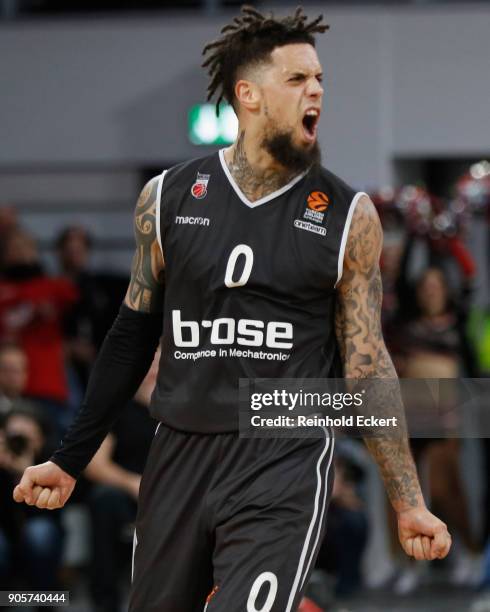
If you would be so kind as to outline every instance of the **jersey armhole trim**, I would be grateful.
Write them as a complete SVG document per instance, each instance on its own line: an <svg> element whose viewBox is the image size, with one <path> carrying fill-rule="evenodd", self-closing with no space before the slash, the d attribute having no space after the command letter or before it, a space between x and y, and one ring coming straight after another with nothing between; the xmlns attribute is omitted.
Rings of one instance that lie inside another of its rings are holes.
<svg viewBox="0 0 490 612"><path fill-rule="evenodd" d="M339 253L338 262L338 274L337 279L335 286L336 288L342 277L345 252L346 245L353 215L358 202L362 196L367 196L366 192L357 192L351 201L345 223L342 235Z"/></svg>
<svg viewBox="0 0 490 612"><path fill-rule="evenodd" d="M161 197L164 177L165 177L167 170L163 170L158 180L156 200L155 218L156 222L156 233L157 241L160 247L161 252L163 258L163 250L161 232Z"/></svg>

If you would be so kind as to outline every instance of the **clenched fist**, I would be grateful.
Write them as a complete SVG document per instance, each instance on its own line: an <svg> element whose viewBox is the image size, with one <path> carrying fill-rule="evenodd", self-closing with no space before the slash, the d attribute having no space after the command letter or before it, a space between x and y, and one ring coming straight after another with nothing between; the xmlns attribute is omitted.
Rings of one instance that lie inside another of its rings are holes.
<svg viewBox="0 0 490 612"><path fill-rule="evenodd" d="M447 525L435 516L425 507L417 507L397 513L399 538L402 546L407 555L412 556L417 560L431 560L445 558L449 551L451 546L451 537L447 529Z"/></svg>
<svg viewBox="0 0 490 612"><path fill-rule="evenodd" d="M70 496L76 484L76 480L51 461L48 461L42 464L26 468L19 483L15 488L13 494L14 500L19 503L24 502L29 505L33 505L41 509L47 509L51 510L63 507Z"/></svg>

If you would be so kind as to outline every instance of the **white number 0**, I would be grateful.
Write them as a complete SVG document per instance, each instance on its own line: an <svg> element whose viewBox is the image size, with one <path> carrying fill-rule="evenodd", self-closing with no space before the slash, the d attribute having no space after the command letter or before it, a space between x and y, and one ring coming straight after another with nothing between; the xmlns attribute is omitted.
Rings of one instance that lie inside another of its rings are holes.
<svg viewBox="0 0 490 612"><path fill-rule="evenodd" d="M252 270L254 257L252 249L248 245L240 244L235 246L229 257L226 269L224 284L229 288L239 287L245 285L248 281ZM240 278L236 281L233 280L233 275L239 255L245 255L245 264Z"/></svg>
<svg viewBox="0 0 490 612"><path fill-rule="evenodd" d="M278 584L277 576L271 572L263 572L257 577L252 586L247 603L247 612L270 612L274 603L277 594ZM256 600L261 588L264 583L269 583L269 592L266 601L259 611L255 606Z"/></svg>

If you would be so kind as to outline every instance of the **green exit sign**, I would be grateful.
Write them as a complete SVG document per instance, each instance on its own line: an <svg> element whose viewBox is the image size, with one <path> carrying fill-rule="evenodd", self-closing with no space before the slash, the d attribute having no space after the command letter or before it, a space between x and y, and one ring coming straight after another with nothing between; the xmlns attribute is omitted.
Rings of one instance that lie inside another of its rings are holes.
<svg viewBox="0 0 490 612"><path fill-rule="evenodd" d="M188 133L190 141L194 144L199 145L224 145L231 144L236 139L238 128L238 121L234 111L230 104L221 104L219 118L216 114L216 108L214 104L199 104L190 108L188 115Z"/></svg>

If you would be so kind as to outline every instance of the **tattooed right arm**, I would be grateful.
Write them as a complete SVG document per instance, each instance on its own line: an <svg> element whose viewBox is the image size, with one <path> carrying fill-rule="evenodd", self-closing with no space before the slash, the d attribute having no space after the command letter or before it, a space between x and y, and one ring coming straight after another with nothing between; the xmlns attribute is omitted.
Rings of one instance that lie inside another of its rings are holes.
<svg viewBox="0 0 490 612"><path fill-rule="evenodd" d="M157 194L159 177L154 177L143 188L136 205L134 217L134 225L136 248L133 259L130 283L125 298L125 304L130 308L137 311L150 313L161 312L163 308L164 280L164 259L157 239L156 216Z"/></svg>
<svg viewBox="0 0 490 612"><path fill-rule="evenodd" d="M399 540L406 553L416 559L430 560L445 557L451 548L451 538L446 525L425 507L416 470L408 442L402 400L395 371L384 342L381 329L381 311L382 289L379 265L379 259L382 243L382 233L379 218L372 202L367 196L361 196L354 213L346 247L342 278L338 287L336 317L336 331L346 378L367 383L365 398L369 394L368 406L374 417L378 413L395 415L399 420L399 430L396 436L378 427L373 435L364 437L367 447L378 466L391 502L397 514Z"/></svg>
<svg viewBox="0 0 490 612"><path fill-rule="evenodd" d="M390 500L395 510L399 511L424 505L417 474L408 443L403 406L396 373L384 342L381 327L382 286L379 265L379 259L382 243L382 232L379 218L372 202L367 196L362 196L355 210L346 246L342 279L337 289L337 299L335 323L337 339L343 362L345 377L351 381L373 379L372 384L366 384L365 402L373 416L395 416L399 425L396 433L380 427L376 433L365 438L366 446L379 467Z"/></svg>

